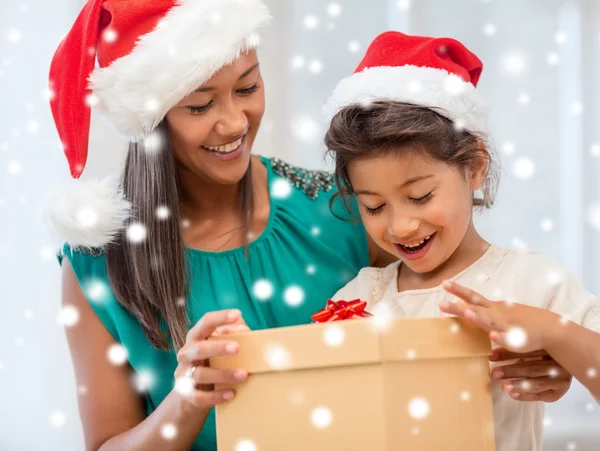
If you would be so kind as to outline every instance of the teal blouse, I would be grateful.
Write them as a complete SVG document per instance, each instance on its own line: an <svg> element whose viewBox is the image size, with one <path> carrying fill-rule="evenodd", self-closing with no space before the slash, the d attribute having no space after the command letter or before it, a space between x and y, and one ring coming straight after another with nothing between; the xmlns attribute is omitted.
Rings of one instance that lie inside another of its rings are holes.
<svg viewBox="0 0 600 451"><path fill-rule="evenodd" d="M268 223L263 233L249 245L249 253L246 258L243 247L217 253L186 249L190 275L190 293L187 306L192 325L206 312L230 308L239 308L249 327L254 330L311 323L310 316L324 306L328 298L357 275L358 271L369 264L367 238L362 224L337 218L330 210L330 199L336 190L331 174L321 171L310 171L294 167L280 160L260 157L267 168L271 205ZM59 254L59 263L65 256L69 260L88 302L111 335L127 350L130 365L146 386L143 392L149 415L174 387L174 372L177 364L175 352L158 350L149 344L138 322L116 300L108 284L105 255L101 251L75 250L66 245ZM192 450L216 451L215 418L213 409ZM350 218L340 200L335 200L333 210L339 217Z"/></svg>

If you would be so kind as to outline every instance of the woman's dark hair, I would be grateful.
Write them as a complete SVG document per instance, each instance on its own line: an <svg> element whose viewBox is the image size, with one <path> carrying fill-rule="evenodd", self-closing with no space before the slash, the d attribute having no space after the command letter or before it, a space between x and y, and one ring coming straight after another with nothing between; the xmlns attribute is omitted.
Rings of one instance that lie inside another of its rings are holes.
<svg viewBox="0 0 600 451"><path fill-rule="evenodd" d="M489 208L493 203L497 187L497 168L491 152L482 137L456 127L454 123L431 108L391 101L377 101L367 105L351 105L343 108L334 116L324 139L328 153L335 158L335 180L345 204L347 196L354 193L348 175L348 168L355 161L366 158L370 158L379 153L401 152L421 148L430 158L461 168L467 168L481 163L481 157L487 160L487 174L481 190L481 197L473 197L473 203L475 207Z"/></svg>
<svg viewBox="0 0 600 451"><path fill-rule="evenodd" d="M181 193L178 181L175 158L170 141L166 123L162 122L155 130L150 140L130 143L122 183L122 188L126 198L133 206L131 218L107 253L107 269L111 287L118 301L140 324L149 341L154 347L166 350L170 349L169 338L176 351L183 346L190 326L186 300L189 293L188 268L185 248L181 232L182 217L180 209ZM250 166L241 182L241 210L244 221L244 230L248 231L253 205L251 171ZM146 238L140 242L133 242L127 238L126 229L133 223L143 224L146 231ZM168 212L168 216L156 213L159 207Z"/></svg>

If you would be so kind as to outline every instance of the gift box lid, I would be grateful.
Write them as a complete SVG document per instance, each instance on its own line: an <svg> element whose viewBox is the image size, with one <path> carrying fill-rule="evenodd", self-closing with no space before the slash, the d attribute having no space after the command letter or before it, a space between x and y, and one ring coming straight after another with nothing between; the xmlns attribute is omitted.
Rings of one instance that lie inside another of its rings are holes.
<svg viewBox="0 0 600 451"><path fill-rule="evenodd" d="M384 320L379 317L279 328L213 337L210 340L231 340L239 342L240 350L236 356L210 358L210 366L214 368L243 368L249 372L254 373L354 365L361 365L427 359L445 359L484 356L491 354L491 344L487 334L464 320L456 318L397 318Z"/></svg>

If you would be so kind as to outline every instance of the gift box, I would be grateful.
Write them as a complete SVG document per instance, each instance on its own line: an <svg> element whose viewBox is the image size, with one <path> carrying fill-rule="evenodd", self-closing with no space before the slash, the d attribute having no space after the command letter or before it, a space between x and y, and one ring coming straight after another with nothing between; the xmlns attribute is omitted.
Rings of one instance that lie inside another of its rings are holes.
<svg viewBox="0 0 600 451"><path fill-rule="evenodd" d="M233 387L237 394L233 401L216 407L217 446L220 451L351 450L385 451L390 450L425 451L491 451L495 450L488 356L492 350L487 334L458 318L410 319L385 319L372 317L250 332L212 338L238 341L240 348L237 356L210 359L210 366L216 368L244 368L250 373L246 382L233 386L221 385L217 388Z"/></svg>

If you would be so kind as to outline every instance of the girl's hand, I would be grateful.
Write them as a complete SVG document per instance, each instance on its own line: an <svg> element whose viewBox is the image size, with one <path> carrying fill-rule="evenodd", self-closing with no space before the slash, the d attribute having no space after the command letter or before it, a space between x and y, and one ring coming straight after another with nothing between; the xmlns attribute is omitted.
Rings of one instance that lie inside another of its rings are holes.
<svg viewBox="0 0 600 451"><path fill-rule="evenodd" d="M455 315L471 321L482 329L488 332L491 340L504 348L494 350L490 360L496 362L519 359L517 363L495 368L491 374L495 380L510 381L503 383L502 389L514 399L525 401L534 401L555 402L565 394L571 384L572 376L557 363L543 350L549 342L551 331L560 324L560 316L548 311L520 304L497 301L490 301L472 290L451 282L445 282L443 286L450 293L456 296L461 300L452 303L444 302L440 304L440 309L446 313Z"/></svg>
<svg viewBox="0 0 600 451"><path fill-rule="evenodd" d="M214 390L214 384L223 383L238 383L247 379L247 372L241 369L231 370L208 368L208 359L217 356L235 355L238 351L238 344L234 341L208 341L209 336L220 335L249 330L242 318L240 310L224 310L206 313L188 332L185 345L177 353L178 366L175 371L176 385L175 389L182 397L186 401L194 407L208 409L215 405L231 400L234 396L234 390Z"/></svg>

